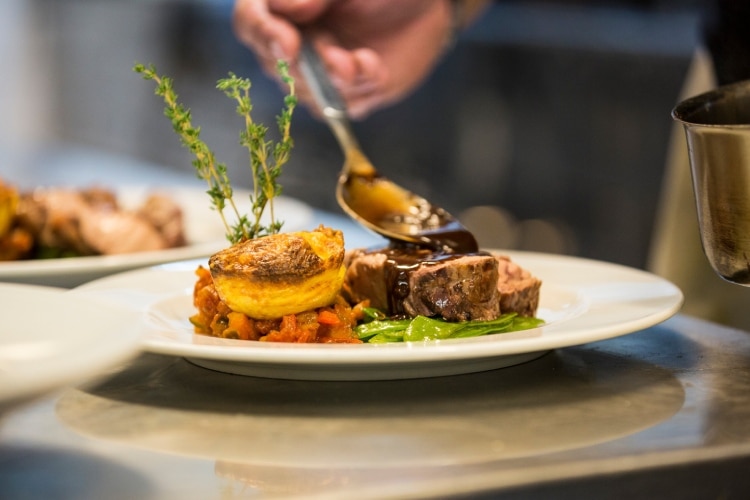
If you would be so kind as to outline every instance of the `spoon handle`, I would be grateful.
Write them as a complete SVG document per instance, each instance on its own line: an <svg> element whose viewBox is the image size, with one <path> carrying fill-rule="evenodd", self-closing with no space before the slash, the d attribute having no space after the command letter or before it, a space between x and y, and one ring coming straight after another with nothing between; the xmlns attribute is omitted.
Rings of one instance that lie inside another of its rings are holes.
<svg viewBox="0 0 750 500"><path fill-rule="evenodd" d="M346 106L340 94L331 81L327 71L318 53L309 40L305 38L303 41L300 52L300 67L307 83L322 113L326 116L330 114L347 116Z"/></svg>
<svg viewBox="0 0 750 500"><path fill-rule="evenodd" d="M324 118L330 126L346 155L360 150L359 146L352 129L344 101L340 94L333 84L327 71L318 53L308 39L303 37L299 62L302 73Z"/></svg>

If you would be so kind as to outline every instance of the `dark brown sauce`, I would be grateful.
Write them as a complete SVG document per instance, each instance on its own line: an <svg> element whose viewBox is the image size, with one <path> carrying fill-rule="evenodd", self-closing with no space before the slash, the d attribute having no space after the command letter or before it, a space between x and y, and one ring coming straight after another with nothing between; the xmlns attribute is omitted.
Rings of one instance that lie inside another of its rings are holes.
<svg viewBox="0 0 750 500"><path fill-rule="evenodd" d="M421 232L421 236L429 247L454 254L466 254L475 253L479 250L477 242L472 233L467 230L457 222L453 221L439 229Z"/></svg>
<svg viewBox="0 0 750 500"><path fill-rule="evenodd" d="M416 214L412 214L408 216L388 214L387 216L382 216L372 222L377 226L398 233L410 234L420 240L420 245L432 249L453 253L470 253L478 251L478 245L473 235L458 222L441 209L436 210L429 206L429 210Z"/></svg>
<svg viewBox="0 0 750 500"><path fill-rule="evenodd" d="M468 255L489 255L485 252L480 252L475 236L465 228L442 208L436 207L420 197L415 196L412 200L412 210L409 214L401 213L396 215L385 211L388 204L372 204L366 207L359 207L359 215L378 227L387 229L395 233L407 233L417 237L419 243L409 243L399 240L391 239L388 248L375 251L386 255L385 276L389 313L393 317L407 317L404 302L410 294L410 278L413 272L423 267ZM372 184L379 182L391 182L374 171L371 175L360 174L346 180L349 185L355 180Z"/></svg>
<svg viewBox="0 0 750 500"><path fill-rule="evenodd" d="M387 257L385 268L386 289L388 297L389 314L393 317L404 317L408 316L404 306L404 301L408 298L410 291L410 278L413 272L425 266L429 266L452 259L467 255L487 255L487 252L480 252L475 237L458 222L447 218L443 210L435 211L434 207L430 206L430 216L422 220L432 220L430 225L423 224L419 234L422 244L413 244L391 239L388 248L381 250ZM438 219L437 227L432 225Z"/></svg>
<svg viewBox="0 0 750 500"><path fill-rule="evenodd" d="M405 318L409 316L405 309L404 303L410 293L410 280L412 273L421 268L438 264L453 259L459 258L468 255L489 255L488 253L479 251L460 253L454 253L444 249L440 250L396 241L391 241L390 245L384 249L375 251L386 255L386 263L384 267L386 289L388 304L388 314L393 318Z"/></svg>

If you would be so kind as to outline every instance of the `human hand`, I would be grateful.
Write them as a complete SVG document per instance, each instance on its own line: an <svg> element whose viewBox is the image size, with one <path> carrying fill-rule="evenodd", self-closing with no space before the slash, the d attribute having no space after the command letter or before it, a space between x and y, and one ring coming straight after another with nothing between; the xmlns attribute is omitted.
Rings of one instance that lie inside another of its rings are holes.
<svg viewBox="0 0 750 500"><path fill-rule="evenodd" d="M238 39L252 50L266 73L278 80L276 64L280 58L289 62L300 101L311 109L315 109L312 96L302 78L297 64L303 33L311 39L346 103L352 118L363 118L375 110L400 100L416 88L428 75L443 53L453 33L454 23L450 1L443 0L236 0L233 15L233 27Z"/></svg>

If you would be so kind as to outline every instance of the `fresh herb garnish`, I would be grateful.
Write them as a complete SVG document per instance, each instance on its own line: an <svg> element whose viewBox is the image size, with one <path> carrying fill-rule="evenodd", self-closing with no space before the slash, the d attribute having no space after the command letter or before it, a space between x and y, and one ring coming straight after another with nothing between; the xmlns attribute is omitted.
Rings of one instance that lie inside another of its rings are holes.
<svg viewBox="0 0 750 500"><path fill-rule="evenodd" d="M145 79L156 82L155 94L163 98L165 105L164 113L169 119L183 146L194 155L193 165L199 178L206 181L213 208L219 213L226 230L227 239L233 244L262 236L278 233L284 223L276 220L273 208L273 198L282 193L278 179L283 165L288 161L293 144L290 132L292 115L297 103L293 78L289 74L288 64L280 60L278 67L280 77L289 86L289 92L285 97L282 112L276 119L280 138L277 142L265 139L269 128L256 122L251 117L252 105L249 92L251 85L250 80L230 73L228 78L218 80L216 87L237 102L236 112L245 120L245 128L240 133L240 144L248 149L250 167L252 172L253 190L250 199L252 206L252 222L246 214L241 214L233 198L233 192L226 165L217 161L214 153L200 137L200 128L193 125L190 110L180 103L171 78L159 75L153 65L136 64L133 69ZM223 212L228 205L238 221L231 225ZM267 206L269 209L270 221L267 227L260 222Z"/></svg>

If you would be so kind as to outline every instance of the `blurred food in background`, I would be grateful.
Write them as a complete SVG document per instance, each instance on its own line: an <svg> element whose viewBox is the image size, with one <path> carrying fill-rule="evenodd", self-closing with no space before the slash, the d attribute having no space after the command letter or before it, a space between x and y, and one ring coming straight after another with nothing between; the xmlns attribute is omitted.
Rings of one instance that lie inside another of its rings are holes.
<svg viewBox="0 0 750 500"><path fill-rule="evenodd" d="M96 186L81 189L66 187L41 187L28 191L21 191L0 179L0 261L73 257L99 255L113 255L147 251L155 251L184 246L186 241L182 209L170 196L156 192L150 194L136 206L125 206L113 190Z"/></svg>

